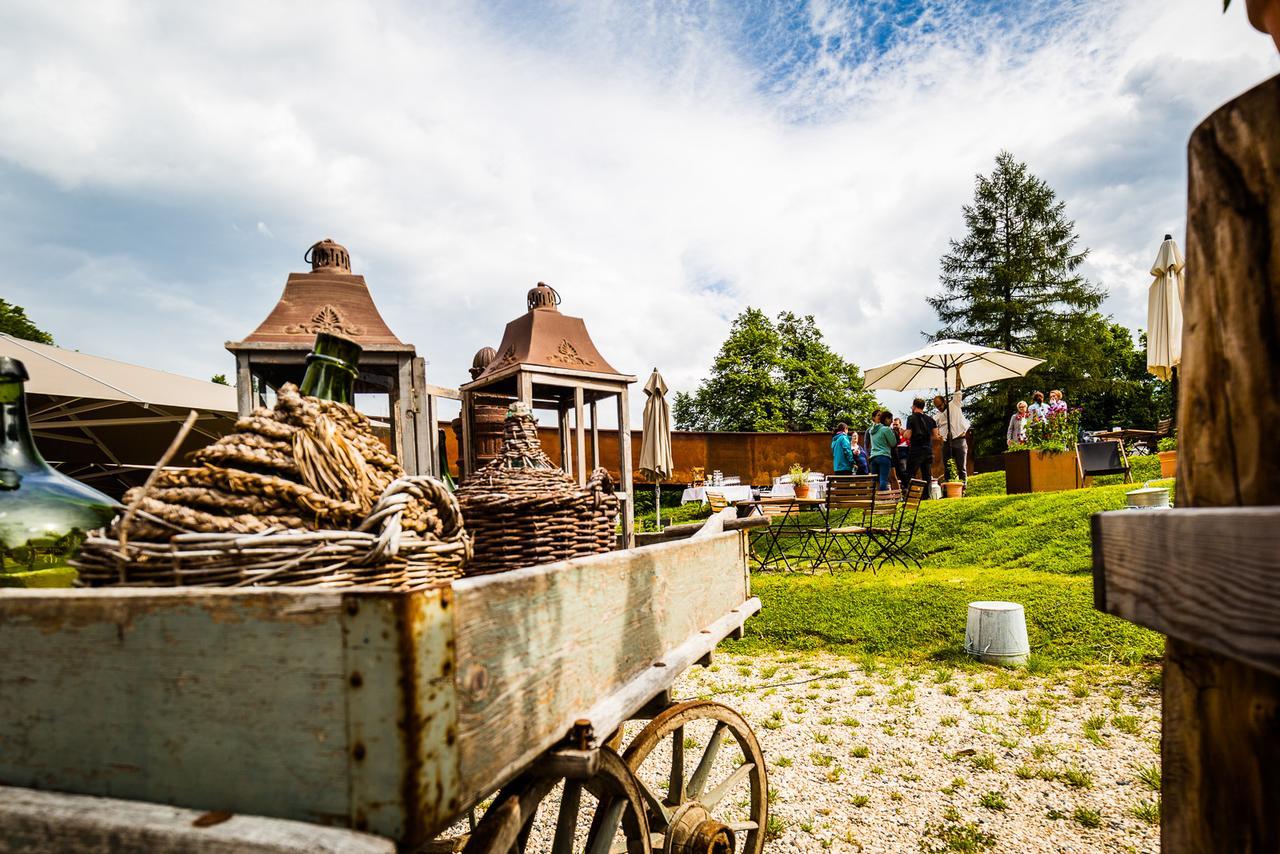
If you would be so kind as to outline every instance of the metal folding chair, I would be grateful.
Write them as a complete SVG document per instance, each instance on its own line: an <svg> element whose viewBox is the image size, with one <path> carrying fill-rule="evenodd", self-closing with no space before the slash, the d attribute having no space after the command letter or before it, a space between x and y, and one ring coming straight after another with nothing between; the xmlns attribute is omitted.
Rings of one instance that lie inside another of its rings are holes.
<svg viewBox="0 0 1280 854"><path fill-rule="evenodd" d="M926 494L928 487L927 481L914 478L908 486L905 497L897 511L891 529L883 541L879 552L875 557L879 559L878 566L884 566L885 562L899 563L907 569L909 559L917 568L921 568L920 562L907 549L913 538L920 505Z"/></svg>
<svg viewBox="0 0 1280 854"><path fill-rule="evenodd" d="M857 475L834 479L829 483L826 500L827 522L826 527L810 529L810 536L821 543L814 566L826 566L831 572L835 563L851 565L850 557L856 558L856 566L869 567L868 550L875 541L877 488L877 478L873 475Z"/></svg>

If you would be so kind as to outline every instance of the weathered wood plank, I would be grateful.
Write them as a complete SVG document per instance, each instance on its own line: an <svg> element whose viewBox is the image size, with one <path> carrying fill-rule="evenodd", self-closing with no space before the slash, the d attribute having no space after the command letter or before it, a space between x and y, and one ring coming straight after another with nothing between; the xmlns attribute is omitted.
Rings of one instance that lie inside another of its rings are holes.
<svg viewBox="0 0 1280 854"><path fill-rule="evenodd" d="M324 824L345 822L348 809L344 694L346 681L340 621L341 596L333 592L248 592L120 589L92 591L17 591L0 594L0 644L11 662L0 673L0 783L230 811L291 817Z"/></svg>
<svg viewBox="0 0 1280 854"><path fill-rule="evenodd" d="M1280 361L1280 77L1272 79L1222 106L1194 131L1188 147L1188 205L1184 327L1177 496L1178 507L1280 505L1280 451L1272 427L1280 417L1280 398L1275 393L1274 369ZM1279 679L1174 637L1167 644L1163 691L1166 714L1162 751L1164 778L1161 842L1165 852L1280 850L1280 777L1277 773Z"/></svg>
<svg viewBox="0 0 1280 854"><path fill-rule="evenodd" d="M567 734L575 719L583 717L601 700L652 666L657 659L745 602L748 594L739 534L726 533L712 538L669 543L459 581L454 584L459 732L458 745L462 779L474 789L464 793L464 804L486 796L485 786L501 782Z"/></svg>
<svg viewBox="0 0 1280 854"><path fill-rule="evenodd" d="M1280 676L1280 524L1280 507L1250 508L1189 508L1155 511L1116 511L1094 515L1095 607L1109 613Z"/></svg>
<svg viewBox="0 0 1280 854"><path fill-rule="evenodd" d="M31 852L59 852L63 854L98 854L107 850L119 854L191 854L291 854L395 854L396 846L391 840L353 831L249 815L213 815L200 811L156 804L81 795L71 795L0 786L0 854L27 854Z"/></svg>

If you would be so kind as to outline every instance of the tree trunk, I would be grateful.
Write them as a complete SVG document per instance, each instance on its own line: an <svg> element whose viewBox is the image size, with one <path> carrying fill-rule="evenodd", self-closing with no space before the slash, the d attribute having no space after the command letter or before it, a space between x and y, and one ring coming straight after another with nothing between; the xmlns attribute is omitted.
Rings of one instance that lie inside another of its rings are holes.
<svg viewBox="0 0 1280 854"><path fill-rule="evenodd" d="M1179 438L1177 504L1183 508L1280 504L1280 398L1275 394L1276 372L1280 365L1280 80L1278 76L1224 105L1197 128L1190 141L1185 325L1178 422L1186 426ZM1238 851L1280 851L1280 680L1184 641L1167 641L1164 692L1162 847L1165 852Z"/></svg>

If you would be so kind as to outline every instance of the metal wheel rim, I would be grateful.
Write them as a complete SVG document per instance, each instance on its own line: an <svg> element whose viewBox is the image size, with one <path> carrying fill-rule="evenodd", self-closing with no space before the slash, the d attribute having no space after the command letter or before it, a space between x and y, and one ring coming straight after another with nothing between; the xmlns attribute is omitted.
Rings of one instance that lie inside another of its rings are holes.
<svg viewBox="0 0 1280 854"><path fill-rule="evenodd" d="M763 850L768 817L767 773L761 748L751 727L738 712L721 704L704 700L694 700L673 705L658 715L635 736L622 757L631 770L638 775L640 768L660 744L669 739L683 738L683 726L697 720L714 720L716 724L712 742L722 730L733 737L746 760L742 768L749 764L754 767L747 773L751 795L750 814L753 828L730 823L737 833L741 854L759 854ZM649 821L656 845L666 827L667 817L674 811L637 776L637 784L643 790L649 809ZM696 765L685 784L685 792L680 804L699 799L687 795L698 769ZM710 741L697 763L701 765L710 746ZM704 788L698 794L703 797L716 791ZM714 816L716 803L709 811ZM734 791L735 786L722 794Z"/></svg>

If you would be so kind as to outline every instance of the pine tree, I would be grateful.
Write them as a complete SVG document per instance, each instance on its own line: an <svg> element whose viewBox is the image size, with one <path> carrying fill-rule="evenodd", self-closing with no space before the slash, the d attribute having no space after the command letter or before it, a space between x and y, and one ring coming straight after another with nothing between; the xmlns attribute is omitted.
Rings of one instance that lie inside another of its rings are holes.
<svg viewBox="0 0 1280 854"><path fill-rule="evenodd" d="M1078 236L1054 190L1005 150L997 155L995 168L989 176L977 175L973 203L962 208L968 234L950 242L950 251L940 260L942 292L929 299L942 325L932 338L956 338L971 343L1007 349L1047 359L1026 382L1008 381L978 389L970 403L980 453L1003 448L1003 426L1017 401L1034 387L1042 388L1071 386L1078 392L1100 368L1099 338L1108 335L1108 321L1097 313L1105 293L1078 272L1089 251L1077 248Z"/></svg>
<svg viewBox="0 0 1280 854"><path fill-rule="evenodd" d="M812 316L781 312L775 325L760 309L747 308L735 319L707 377L694 394L677 393L673 409L678 429L761 432L829 430L841 419L853 424L864 424L878 401L863 389L860 371L829 348Z"/></svg>

